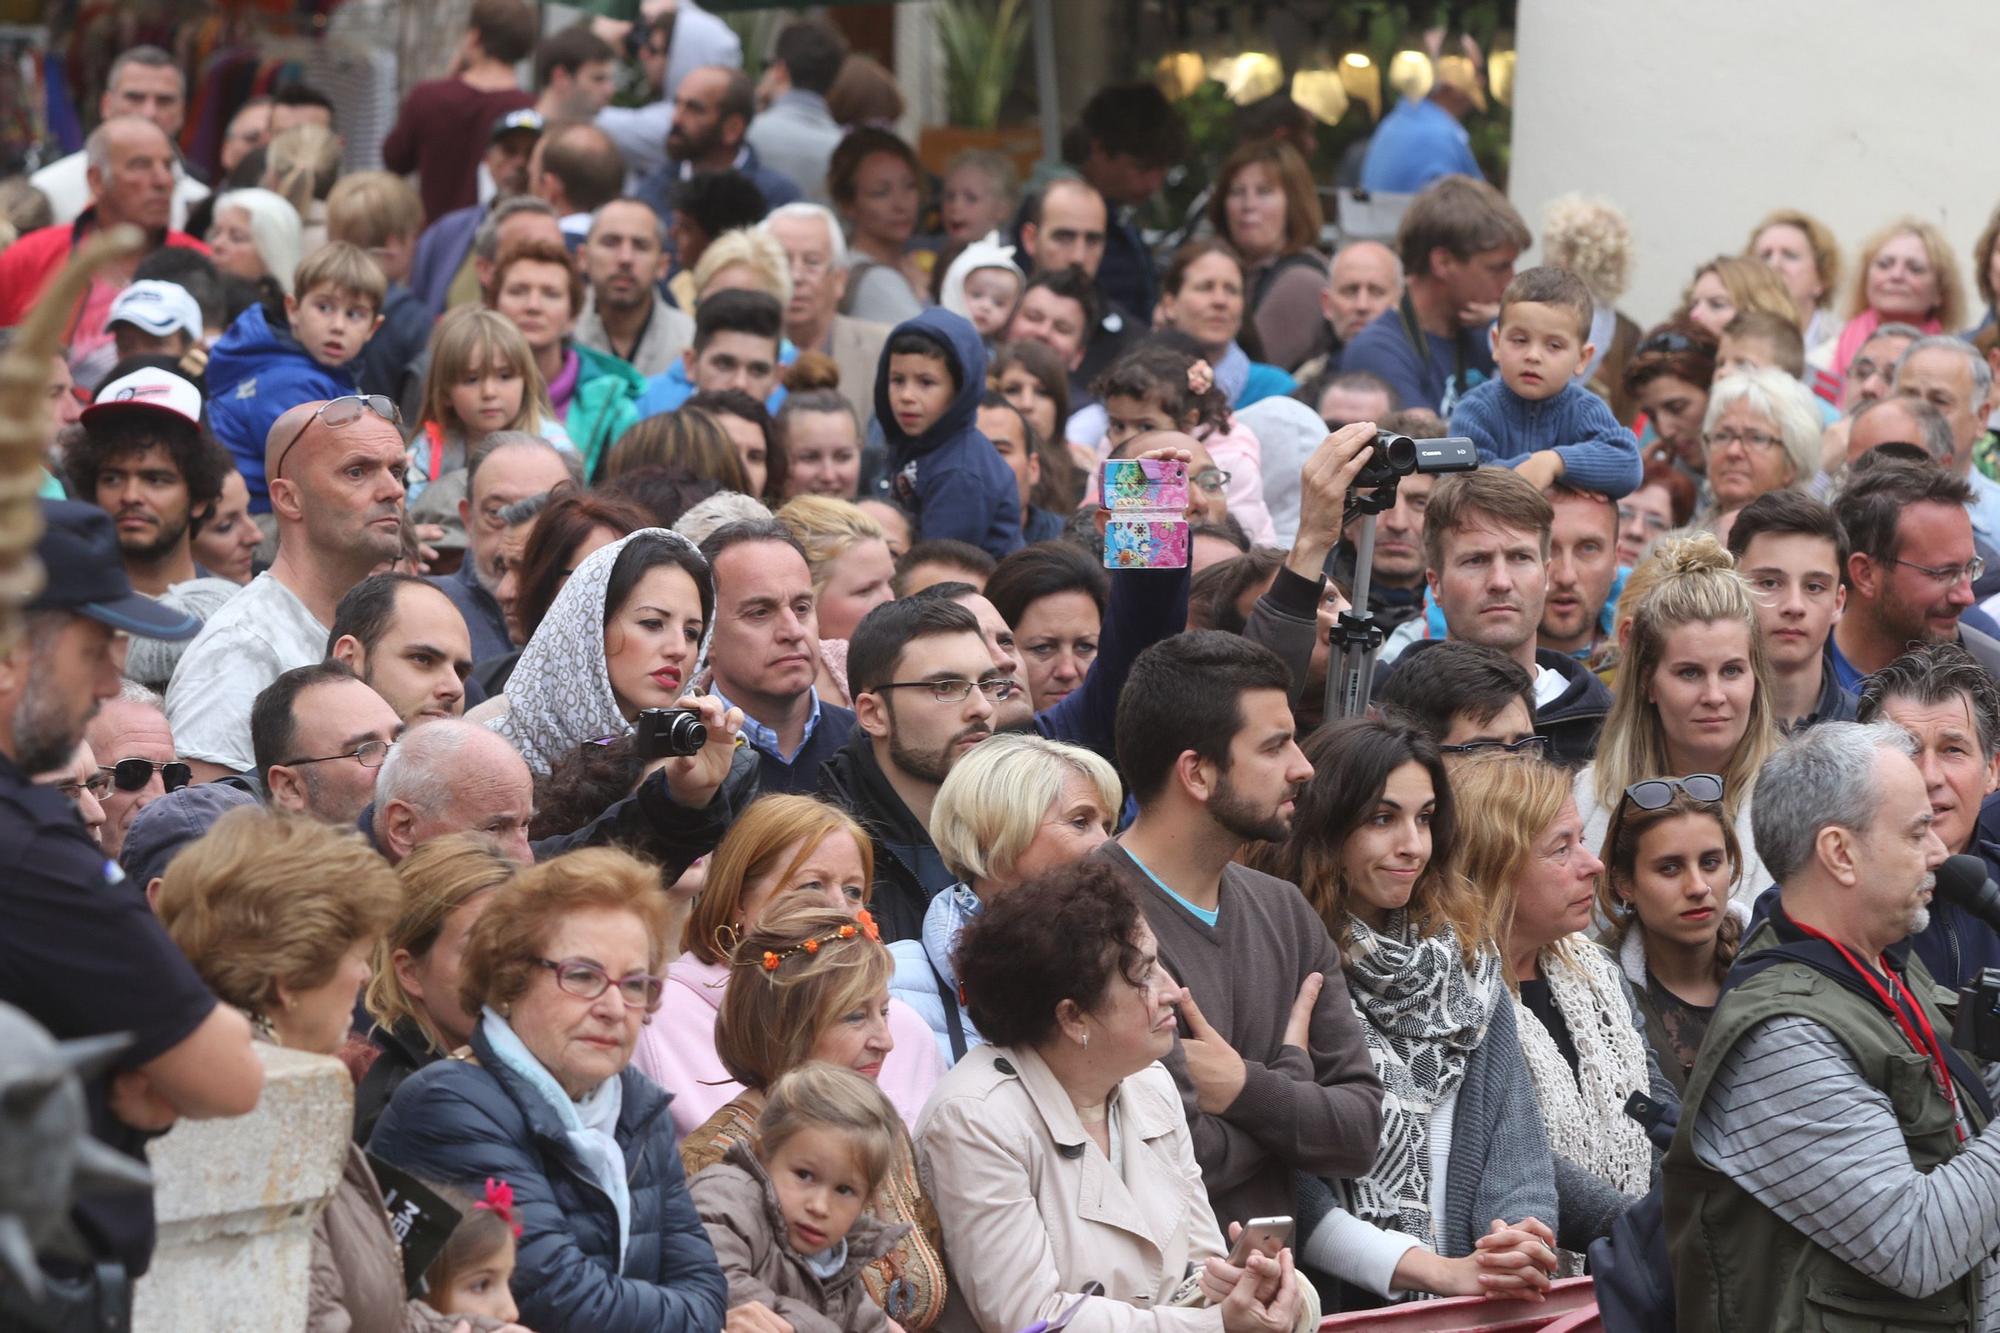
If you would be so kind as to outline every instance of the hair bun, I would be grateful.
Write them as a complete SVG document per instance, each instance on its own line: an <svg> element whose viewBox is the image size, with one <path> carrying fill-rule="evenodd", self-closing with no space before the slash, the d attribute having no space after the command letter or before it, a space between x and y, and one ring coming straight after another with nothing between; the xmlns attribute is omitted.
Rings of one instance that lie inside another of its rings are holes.
<svg viewBox="0 0 2000 1333"><path fill-rule="evenodd" d="M819 352L801 350L792 365L784 371L784 384L789 393L803 393L819 390L839 390L841 378L838 363L831 357Z"/></svg>
<svg viewBox="0 0 2000 1333"><path fill-rule="evenodd" d="M1695 532L1660 540L1648 559L1658 563L1660 577L1686 574L1734 571L1735 560L1719 539L1709 532Z"/></svg>

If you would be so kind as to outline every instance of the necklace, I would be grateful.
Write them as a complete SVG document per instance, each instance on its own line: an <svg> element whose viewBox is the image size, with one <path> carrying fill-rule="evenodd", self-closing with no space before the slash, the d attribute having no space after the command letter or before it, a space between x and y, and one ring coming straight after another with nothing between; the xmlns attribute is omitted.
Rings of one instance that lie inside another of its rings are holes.
<svg viewBox="0 0 2000 1333"><path fill-rule="evenodd" d="M1086 1125L1104 1123L1108 1120L1108 1103L1100 1103L1093 1105L1075 1105L1075 1111L1079 1122Z"/></svg>

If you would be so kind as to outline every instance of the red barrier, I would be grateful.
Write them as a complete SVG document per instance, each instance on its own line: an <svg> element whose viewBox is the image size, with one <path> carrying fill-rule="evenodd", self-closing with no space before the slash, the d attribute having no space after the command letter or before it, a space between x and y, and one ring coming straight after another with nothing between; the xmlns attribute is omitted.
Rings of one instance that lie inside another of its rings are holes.
<svg viewBox="0 0 2000 1333"><path fill-rule="evenodd" d="M1545 1302L1475 1297L1413 1302L1391 1308L1334 1315L1322 1319L1318 1333L1552 1333L1598 1329L1594 1285L1589 1277L1579 1277L1554 1283ZM1590 1322L1572 1324L1571 1319L1580 1315Z"/></svg>

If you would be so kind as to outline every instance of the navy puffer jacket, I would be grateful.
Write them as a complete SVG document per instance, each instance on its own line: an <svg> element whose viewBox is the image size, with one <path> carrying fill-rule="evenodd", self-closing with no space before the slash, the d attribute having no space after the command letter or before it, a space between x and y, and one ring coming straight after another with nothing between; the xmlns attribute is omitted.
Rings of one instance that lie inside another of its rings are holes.
<svg viewBox="0 0 2000 1333"><path fill-rule="evenodd" d="M511 1184L520 1234L512 1286L522 1323L543 1333L711 1333L723 1326L728 1289L685 1182L665 1092L629 1066L621 1074L623 1103L615 1135L625 1155L631 1200L630 1240L621 1271L614 1259L619 1225L613 1204L570 1150L557 1115L518 1077L498 1062L477 1027L470 1042L479 1061L441 1060L413 1074L400 1086L369 1140L369 1152L422 1178L454 1185L480 1198L487 1177Z"/></svg>

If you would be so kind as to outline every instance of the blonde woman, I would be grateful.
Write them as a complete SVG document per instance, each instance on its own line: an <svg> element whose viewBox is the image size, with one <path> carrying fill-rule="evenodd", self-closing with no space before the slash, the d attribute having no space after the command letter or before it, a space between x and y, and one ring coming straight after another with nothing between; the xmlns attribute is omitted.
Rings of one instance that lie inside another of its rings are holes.
<svg viewBox="0 0 2000 1333"><path fill-rule="evenodd" d="M1569 193L1550 202L1543 214L1542 239L1544 262L1574 272L1589 290L1595 306L1589 337L1597 356L1583 371L1589 388L1607 400L1615 416L1628 426L1639 410L1635 398L1623 388L1623 369L1642 339L1641 326L1615 308L1629 284L1633 241L1629 221L1615 205L1606 200Z"/></svg>
<svg viewBox="0 0 2000 1333"><path fill-rule="evenodd" d="M845 671L847 640L863 617L876 606L895 598L891 585L896 566L880 524L853 503L829 497L807 495L794 498L777 510L776 517L799 542L808 559L818 614L820 668L816 684L822 696L846 706L850 703Z"/></svg>
<svg viewBox="0 0 2000 1333"><path fill-rule="evenodd" d="M1724 779L1722 800L1743 851L1742 873L1733 895L1747 904L1770 883L1750 833L1753 790L1757 772L1777 746L1779 734L1771 704L1769 678L1753 595L1725 549L1709 534L1698 534L1659 544L1647 563L1657 566L1652 590L1634 607L1611 709L1600 736L1594 761L1575 774L1574 795L1590 848L1603 847L1610 820L1626 790L1641 779L1712 773Z"/></svg>
<svg viewBox="0 0 2000 1333"><path fill-rule="evenodd" d="M1844 376L1848 363L1881 325L1893 322L1911 324L1927 334L1959 330L1965 318L1963 286L1958 264L1944 235L1933 223L1907 216L1874 233L1864 245L1848 297L1850 317L1840 334L1830 369L1835 376Z"/></svg>
<svg viewBox="0 0 2000 1333"><path fill-rule="evenodd" d="M342 147L340 139L331 130L317 124L299 124L276 134L266 147L266 171L262 184L291 202L303 225L303 253L311 253L328 242L326 198L340 175Z"/></svg>
<svg viewBox="0 0 2000 1333"><path fill-rule="evenodd" d="M1759 259L1777 272L1804 318L1802 333L1809 365L1823 369L1830 364L1841 327L1831 308L1842 272L1839 245L1831 230L1814 217L1796 209L1782 208L1768 214L1752 229L1744 249L1744 257Z"/></svg>
<svg viewBox="0 0 2000 1333"><path fill-rule="evenodd" d="M789 260L781 244L774 237L755 229L743 228L722 232L704 251L692 270L679 273L668 283L685 310L693 311L702 299L715 291L734 289L762 291L776 298L782 308L788 305L792 288Z"/></svg>
<svg viewBox="0 0 2000 1333"><path fill-rule="evenodd" d="M1800 310L1778 272L1760 260L1733 256L1718 256L1698 268L1685 291L1676 319L1686 318L1717 340L1725 327L1738 314L1748 310L1762 310L1799 325L1803 323Z"/></svg>

